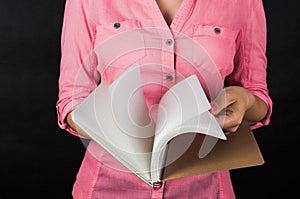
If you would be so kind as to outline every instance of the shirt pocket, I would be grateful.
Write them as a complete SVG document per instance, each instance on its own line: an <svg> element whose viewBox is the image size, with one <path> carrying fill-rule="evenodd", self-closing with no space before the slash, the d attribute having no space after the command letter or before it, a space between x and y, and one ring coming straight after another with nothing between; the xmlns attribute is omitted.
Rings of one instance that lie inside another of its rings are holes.
<svg viewBox="0 0 300 199"><path fill-rule="evenodd" d="M96 30L94 46L94 51L96 54L98 63L97 64L97 68L101 75L104 80L111 82L115 79L130 66L141 59L146 55L144 38L141 26L141 23L137 20L131 19L129 20L119 21L97 26Z"/></svg>
<svg viewBox="0 0 300 199"><path fill-rule="evenodd" d="M203 52L207 53L207 56L210 60L209 61L215 65L216 69L218 69L223 80L227 74L232 72L234 64L234 58L236 46L235 44L236 36L237 35L235 31L231 29L225 27L209 25L194 25L193 38L195 42L196 40L196 45L194 45L193 56L194 63L204 62L198 58L203 56L199 56L199 53L203 53Z"/></svg>

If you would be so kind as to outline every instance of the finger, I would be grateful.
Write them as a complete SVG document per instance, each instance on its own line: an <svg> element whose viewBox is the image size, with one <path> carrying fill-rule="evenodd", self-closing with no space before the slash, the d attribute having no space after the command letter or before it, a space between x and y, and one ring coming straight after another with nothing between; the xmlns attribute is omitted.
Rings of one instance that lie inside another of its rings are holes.
<svg viewBox="0 0 300 199"><path fill-rule="evenodd" d="M217 119L217 120L222 129L226 131L235 132L240 125L242 121L243 116L240 112L232 111L229 106L229 108L223 114L219 114L214 117Z"/></svg>
<svg viewBox="0 0 300 199"><path fill-rule="evenodd" d="M222 129L223 129L226 117L226 115L224 114L217 114L219 115L215 115L215 118L219 124Z"/></svg>
<svg viewBox="0 0 300 199"><path fill-rule="evenodd" d="M223 89L219 95L211 102L211 108L212 106L211 113L214 115L220 114L220 112L225 111L227 107L233 103L230 97L226 93L226 89Z"/></svg>
<svg viewBox="0 0 300 199"><path fill-rule="evenodd" d="M224 131L224 133L227 137L228 136L232 133L228 131Z"/></svg>
<svg viewBox="0 0 300 199"><path fill-rule="evenodd" d="M238 131L239 125L235 126L233 126L229 128L223 130L225 133L225 135L230 135L236 133L237 129Z"/></svg>

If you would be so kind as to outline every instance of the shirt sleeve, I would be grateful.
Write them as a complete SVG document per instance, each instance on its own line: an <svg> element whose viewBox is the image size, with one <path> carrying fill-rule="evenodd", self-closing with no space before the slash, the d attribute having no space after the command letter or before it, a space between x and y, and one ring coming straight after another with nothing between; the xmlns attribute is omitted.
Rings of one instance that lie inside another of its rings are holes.
<svg viewBox="0 0 300 199"><path fill-rule="evenodd" d="M68 131L73 134L78 136L78 134L69 127L66 122L66 115L70 112L78 105L82 102L82 101L91 91L97 87L100 77L96 69L96 58L93 53L93 45L95 26L90 22L89 17L88 0L67 0L65 6L64 16L62 28L61 41L61 50L60 73L58 83L59 90L58 97L58 101L56 102L56 106L58 118L58 123L59 127Z"/></svg>
<svg viewBox="0 0 300 199"><path fill-rule="evenodd" d="M249 15L245 24L239 33L236 43L237 52L234 60L235 64L234 70L226 79L226 83L229 85L235 85L242 86L264 101L268 107L268 112L265 118L261 121L251 126L252 130L253 129L269 124L272 111L272 101L269 95L267 84L267 69L266 46L266 19L263 5L262 0L255 0L251 2L250 8Z"/></svg>

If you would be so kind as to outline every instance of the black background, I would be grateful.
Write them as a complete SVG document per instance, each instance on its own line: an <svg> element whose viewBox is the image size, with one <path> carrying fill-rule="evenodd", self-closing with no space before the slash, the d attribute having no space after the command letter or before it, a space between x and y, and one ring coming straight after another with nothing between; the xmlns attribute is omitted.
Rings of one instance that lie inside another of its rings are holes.
<svg viewBox="0 0 300 199"><path fill-rule="evenodd" d="M0 112L0 199L25 197L32 198L49 198L66 199L71 198L71 191L85 148L79 139L59 129L56 120L57 83L59 72L60 46L60 36L65 0L60 0L11 0L1 1L0 8ZM238 199L269 198L294 198L299 190L299 184L296 179L300 177L299 152L299 120L298 116L299 108L299 80L298 69L300 65L299 42L299 7L297 0L284 1L274 0L264 0L268 29L268 43L267 54L269 62L268 67L268 82L271 96L274 103L274 111L270 125L256 130L255 135L266 162L263 166L232 170L232 179L236 194Z"/></svg>

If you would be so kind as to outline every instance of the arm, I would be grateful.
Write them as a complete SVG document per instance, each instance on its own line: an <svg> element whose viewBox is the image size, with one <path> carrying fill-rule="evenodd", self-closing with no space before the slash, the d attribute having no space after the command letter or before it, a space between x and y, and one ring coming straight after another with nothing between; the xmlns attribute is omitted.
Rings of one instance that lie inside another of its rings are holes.
<svg viewBox="0 0 300 199"><path fill-rule="evenodd" d="M246 23L241 29L238 37L236 41L237 50L234 62L235 66L233 71L230 75L226 77L226 84L229 86L224 88L217 98L212 101L213 113L223 127L224 131L230 133L235 132L241 123L245 123L250 125L252 129L260 127L269 123L271 112L272 114L272 102L268 92L266 80L266 72L267 62L265 53L266 51L266 23L263 5L261 0L250 1L252 3L250 8Z"/></svg>
<svg viewBox="0 0 300 199"><path fill-rule="evenodd" d="M79 136L86 136L81 132L79 132L71 119L70 114L75 107L80 104L85 97L94 89L97 87L100 77L96 69L95 58L92 49L93 49L93 45L95 26L91 21L89 15L89 1L85 0L68 0L66 1L61 40L61 60L60 64L59 89L58 100L56 104L58 119L58 124L60 128L64 129L73 134Z"/></svg>

